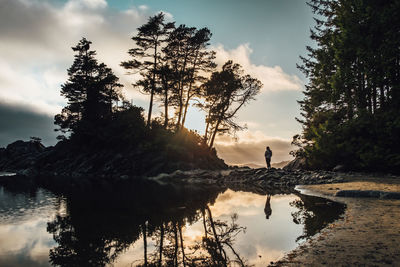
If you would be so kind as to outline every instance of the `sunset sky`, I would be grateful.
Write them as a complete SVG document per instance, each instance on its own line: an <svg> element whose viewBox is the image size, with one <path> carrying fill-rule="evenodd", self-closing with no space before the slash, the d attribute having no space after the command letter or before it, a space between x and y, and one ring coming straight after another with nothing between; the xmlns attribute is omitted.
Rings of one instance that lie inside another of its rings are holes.
<svg viewBox="0 0 400 267"><path fill-rule="evenodd" d="M28 140L30 136L42 137L45 145L54 145L56 141L54 131L53 118L65 104L65 100L60 95L60 85L67 80L67 69L73 62L73 53L71 49L83 36L93 42L92 48L97 51L97 58L111 67L125 86L124 95L136 105L148 108L148 96L142 95L132 88L132 77L125 75L125 71L119 66L120 62L127 59L127 50L135 45L130 39L135 33L136 28L145 23L150 16L162 11L170 21L197 27L208 27L213 34L210 48L217 52L217 62L220 67L228 59L241 64L247 73L261 80L264 86L256 101L252 102L241 110L237 120L243 125L247 124L248 130L238 133L237 140L227 137L220 137L217 142L217 153L230 164L264 164L263 152L268 144L275 153L271 161L276 162L292 159L287 153L291 150L290 142L293 135L301 132L301 126L294 120L299 114L299 106L296 101L301 99L305 78L296 68L300 55L306 55L306 45L312 45L309 35L309 30L313 24L312 13L305 0L255 0L251 1L235 0L203 1L185 0L176 1L156 0L0 0L0 147L18 139ZM203 133L205 124L203 113L193 107L188 118L187 127Z"/></svg>

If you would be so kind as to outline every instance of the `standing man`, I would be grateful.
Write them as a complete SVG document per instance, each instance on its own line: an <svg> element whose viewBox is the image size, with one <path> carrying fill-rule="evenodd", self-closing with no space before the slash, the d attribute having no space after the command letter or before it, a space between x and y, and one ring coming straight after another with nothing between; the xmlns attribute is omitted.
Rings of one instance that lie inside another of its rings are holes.
<svg viewBox="0 0 400 267"><path fill-rule="evenodd" d="M267 165L268 170L272 169L271 168L271 164L272 152L269 147L268 145L266 148L265 155L265 157Z"/></svg>

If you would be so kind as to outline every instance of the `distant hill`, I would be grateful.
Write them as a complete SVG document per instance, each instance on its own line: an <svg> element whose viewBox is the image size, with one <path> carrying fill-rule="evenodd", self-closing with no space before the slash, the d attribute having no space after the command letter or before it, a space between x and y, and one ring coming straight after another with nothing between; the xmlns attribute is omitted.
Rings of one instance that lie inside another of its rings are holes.
<svg viewBox="0 0 400 267"><path fill-rule="evenodd" d="M260 168L266 167L266 166L253 163L248 163L244 164L238 164L234 166L243 167L247 167L255 169Z"/></svg>
<svg viewBox="0 0 400 267"><path fill-rule="evenodd" d="M277 163L272 163L271 166L275 168L282 168L288 164L288 163L292 161L290 160L286 161L282 161Z"/></svg>

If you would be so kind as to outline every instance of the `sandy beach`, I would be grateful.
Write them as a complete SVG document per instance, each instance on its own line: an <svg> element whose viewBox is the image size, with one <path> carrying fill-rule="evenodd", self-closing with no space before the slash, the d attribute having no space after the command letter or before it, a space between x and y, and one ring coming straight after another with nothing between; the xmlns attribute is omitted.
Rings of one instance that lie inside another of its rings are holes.
<svg viewBox="0 0 400 267"><path fill-rule="evenodd" d="M300 186L296 188L303 193L323 197L346 204L347 208L343 217L328 226L315 236L288 254L278 262L271 264L271 266L400 266L400 200L388 200L372 198L353 198L335 197L336 192L340 190L378 190L388 192L400 192L400 177L390 176L367 176L359 174L343 174L344 183Z"/></svg>

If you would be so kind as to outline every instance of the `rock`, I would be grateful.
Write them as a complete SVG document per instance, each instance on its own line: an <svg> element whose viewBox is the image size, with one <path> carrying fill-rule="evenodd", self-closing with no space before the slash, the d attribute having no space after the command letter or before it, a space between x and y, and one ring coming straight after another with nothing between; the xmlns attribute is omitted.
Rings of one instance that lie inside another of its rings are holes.
<svg viewBox="0 0 400 267"><path fill-rule="evenodd" d="M38 173L36 169L34 168L28 168L17 172L18 176L19 175L30 177L34 177L38 175Z"/></svg>
<svg viewBox="0 0 400 267"><path fill-rule="evenodd" d="M121 175L120 178L122 180L128 180L129 178L129 176L127 175Z"/></svg>
<svg viewBox="0 0 400 267"><path fill-rule="evenodd" d="M335 166L332 170L332 171L337 172L341 172L346 171L346 167L343 165L339 165Z"/></svg>
<svg viewBox="0 0 400 267"><path fill-rule="evenodd" d="M263 173L268 169L264 168L259 168L261 169L256 169L256 170L255 174L259 174Z"/></svg>
<svg viewBox="0 0 400 267"><path fill-rule="evenodd" d="M151 178L151 179L158 180L159 180L170 177L170 175L166 173L160 173L159 175L152 177Z"/></svg>
<svg viewBox="0 0 400 267"><path fill-rule="evenodd" d="M8 145L7 147L0 150L0 170L18 171L17 170L21 171L27 169L33 168L36 162L38 155L44 152L46 148L39 142L26 142L19 140Z"/></svg>
<svg viewBox="0 0 400 267"><path fill-rule="evenodd" d="M389 192L374 190L339 190L335 195L335 196L340 197L347 197L364 198L362 197L371 198L392 199L400 199L400 193L396 192Z"/></svg>
<svg viewBox="0 0 400 267"><path fill-rule="evenodd" d="M232 170L222 170L221 173L222 176L229 176L231 174Z"/></svg>
<svg viewBox="0 0 400 267"><path fill-rule="evenodd" d="M21 140L19 140L12 143L7 146L5 151L8 155L12 157L13 156L25 154L29 154L42 152L45 148L44 145L39 142L33 142L29 141L25 142Z"/></svg>
<svg viewBox="0 0 400 267"><path fill-rule="evenodd" d="M396 192L382 192L380 198L385 199L400 199L400 193Z"/></svg>
<svg viewBox="0 0 400 267"><path fill-rule="evenodd" d="M268 179L268 175L267 174L263 174L259 176L258 179L259 180L264 180Z"/></svg>

